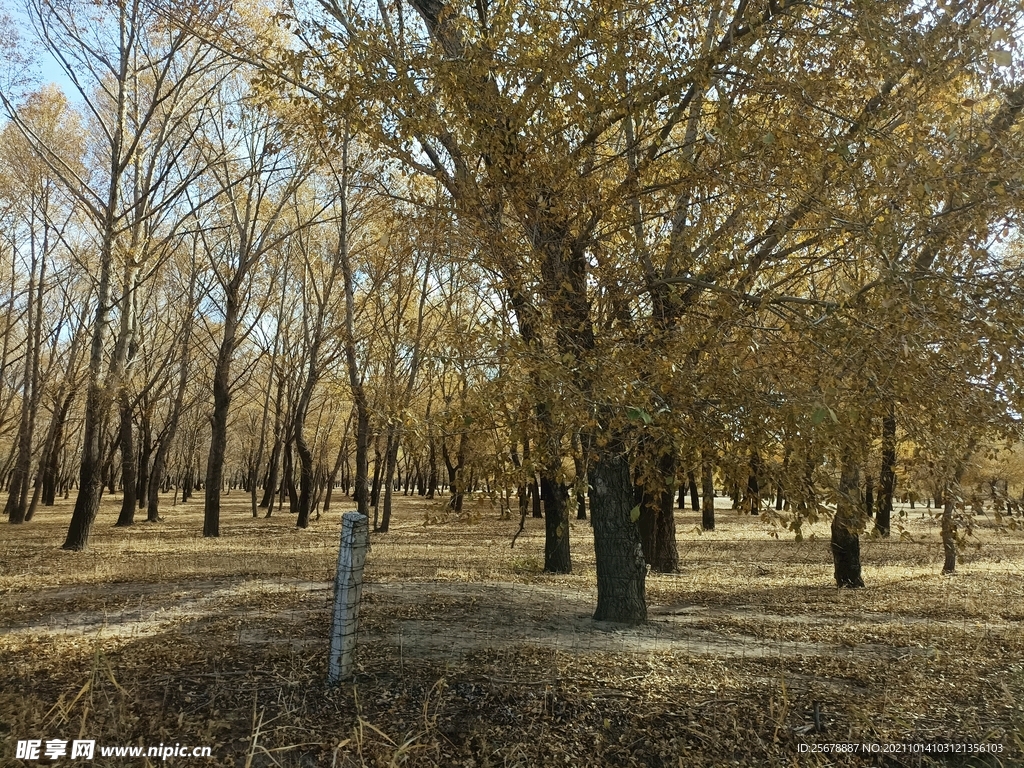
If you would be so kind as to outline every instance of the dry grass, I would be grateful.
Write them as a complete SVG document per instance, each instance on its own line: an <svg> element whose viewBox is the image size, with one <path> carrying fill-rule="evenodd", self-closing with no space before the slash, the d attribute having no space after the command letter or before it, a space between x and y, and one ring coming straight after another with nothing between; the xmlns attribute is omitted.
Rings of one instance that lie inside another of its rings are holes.
<svg viewBox="0 0 1024 768"><path fill-rule="evenodd" d="M618 766L1024 764L1024 534L982 518L957 576L942 578L937 522L917 509L902 520L905 536L863 540L866 590L836 592L832 584L825 524L807 528L801 544L759 519L720 509L718 531L700 534L697 513L679 513L680 573L648 577L651 622L638 630L596 625L588 616L594 601L595 568L587 523L572 523L574 575L543 575L543 525L532 519L513 550L508 545L519 521L501 521L485 502L472 507L471 519L424 526L439 510L421 499L400 499L392 531L371 541L356 680L332 690L323 686L331 576L337 552L338 511L300 532L289 514L253 521L240 494L229 496L219 540L202 539L200 503L167 508L165 523L115 530L116 503L106 502L84 554L59 550L71 507L44 508L30 525L0 527L0 765L14 764L15 741L28 738L95 738L100 744L189 744L213 746L214 761L171 759L166 764L268 766L455 765L477 766L585 764ZM987 759L902 754L888 759L801 752L802 745L854 741L861 743L995 743L1003 752ZM98 758L87 765L140 765L148 761Z"/></svg>

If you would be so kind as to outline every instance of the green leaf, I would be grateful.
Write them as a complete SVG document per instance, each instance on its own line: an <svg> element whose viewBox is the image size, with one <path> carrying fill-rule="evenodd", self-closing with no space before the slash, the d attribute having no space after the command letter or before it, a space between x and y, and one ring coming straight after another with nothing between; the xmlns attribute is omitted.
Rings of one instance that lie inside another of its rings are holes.
<svg viewBox="0 0 1024 768"><path fill-rule="evenodd" d="M650 414L643 409L632 407L627 407L627 417L632 421L641 421L646 425L651 424L653 420Z"/></svg>
<svg viewBox="0 0 1024 768"><path fill-rule="evenodd" d="M631 509L630 513L630 517L631 521L635 523L639 520L640 514L640 505L637 505Z"/></svg>
<svg viewBox="0 0 1024 768"><path fill-rule="evenodd" d="M828 415L828 410L823 406L817 406L813 412L811 418L812 424L816 426L821 424Z"/></svg>

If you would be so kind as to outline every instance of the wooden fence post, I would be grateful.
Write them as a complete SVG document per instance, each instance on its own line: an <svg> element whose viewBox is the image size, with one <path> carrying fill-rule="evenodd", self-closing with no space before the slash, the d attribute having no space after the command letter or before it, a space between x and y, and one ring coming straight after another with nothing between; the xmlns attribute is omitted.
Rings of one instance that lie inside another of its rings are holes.
<svg viewBox="0 0 1024 768"><path fill-rule="evenodd" d="M368 539L368 518L355 512L348 512L342 516L342 531L335 585L335 591L331 631L328 672L328 684L333 685L352 676L353 672L363 568L366 555Z"/></svg>

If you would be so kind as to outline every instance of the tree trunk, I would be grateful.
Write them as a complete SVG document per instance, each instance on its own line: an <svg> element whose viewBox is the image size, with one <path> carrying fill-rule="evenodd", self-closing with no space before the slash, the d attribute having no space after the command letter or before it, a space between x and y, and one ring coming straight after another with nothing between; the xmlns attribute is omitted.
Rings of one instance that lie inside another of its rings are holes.
<svg viewBox="0 0 1024 768"><path fill-rule="evenodd" d="M283 446L283 440L280 436L276 436L269 461L267 479L263 497L259 504L259 508L264 508L268 509L268 515L273 506L274 498L278 488L280 467L281 453Z"/></svg>
<svg viewBox="0 0 1024 768"><path fill-rule="evenodd" d="M715 510L714 503L715 497L713 475L713 466L708 450L702 450L701 456L702 493L703 497L702 514L702 530L715 531Z"/></svg>
<svg viewBox="0 0 1024 768"><path fill-rule="evenodd" d="M577 485L577 520L587 520L587 495L584 489L587 487L587 466L582 457L582 451L580 445L580 436L579 432L572 432L572 467L575 471L575 485Z"/></svg>
<svg viewBox="0 0 1024 768"><path fill-rule="evenodd" d="M339 448L336 458L326 482L325 496L323 506L323 511L325 514L330 510L333 492L338 476L343 461L347 462L348 450L348 436L352 421L352 414L350 413L345 426Z"/></svg>
<svg viewBox="0 0 1024 768"><path fill-rule="evenodd" d="M32 459L33 436L39 391L39 376L41 339L40 334L42 321L40 316L41 304L37 307L36 287L37 265L39 258L36 245L36 238L33 231L30 246L31 254L28 292L26 344L25 361L22 381L20 418L19 423L16 459L5 510L11 524L22 524L27 518L27 495L30 482ZM39 269L39 300L41 303L45 265L45 249L42 265Z"/></svg>
<svg viewBox="0 0 1024 768"><path fill-rule="evenodd" d="M385 461L385 486L383 510L379 532L388 532L392 511L393 480L397 462L397 455L400 447L398 430L395 425L389 425L387 439Z"/></svg>
<svg viewBox="0 0 1024 768"><path fill-rule="evenodd" d="M879 481L878 509L875 519L875 529L881 536L886 537L890 535L892 509L896 483L895 465L896 461L896 428L895 407L894 403L890 402L888 411L882 422L882 460Z"/></svg>
<svg viewBox="0 0 1024 768"><path fill-rule="evenodd" d="M756 451L752 451L750 456L749 467L749 472L747 484L747 495L746 499L751 516L760 514L761 497L760 492L760 478L761 462L759 453Z"/></svg>
<svg viewBox="0 0 1024 768"><path fill-rule="evenodd" d="M102 490L103 438L107 401L102 379L103 359L107 336L110 306L110 278L113 256L114 209L117 201L116 184L111 184L111 192L106 213L105 232L100 260L100 272L97 290L96 309L91 340L83 431L83 444L79 475L78 492L69 528L62 549L81 552L87 545L90 531L98 511Z"/></svg>
<svg viewBox="0 0 1024 768"><path fill-rule="evenodd" d="M662 491L660 498L661 503L657 520L658 529L656 534L654 556L652 564L652 570L662 573L673 573L678 571L679 559L676 538L676 529L674 517L674 490L670 487Z"/></svg>
<svg viewBox="0 0 1024 768"><path fill-rule="evenodd" d="M299 498L297 490L295 472L295 457L293 449L294 438L285 445L284 452L284 470L282 479L283 485L283 490L286 491L289 503L289 513L294 514L298 512L299 504Z"/></svg>
<svg viewBox="0 0 1024 768"><path fill-rule="evenodd" d="M230 369L236 340L238 305L237 289L232 282L227 288L223 339L218 352L213 381L213 393L214 407L210 418L211 426L211 438L205 480L204 526L203 537L219 537L219 529L225 455L227 446L227 430L231 398L230 383Z"/></svg>
<svg viewBox="0 0 1024 768"><path fill-rule="evenodd" d="M943 493L944 504L941 522L941 537L943 545L944 561L942 573L947 575L955 573L957 558L957 527L954 519L955 505L954 495L948 485Z"/></svg>
<svg viewBox="0 0 1024 768"><path fill-rule="evenodd" d="M188 383L189 363L190 359L189 348L192 325L192 318L196 272L193 270L190 282L188 310L189 314L182 332L182 346L179 364L177 388L168 417L158 441L151 471L148 491L147 522L159 522L161 518L159 512L159 495L164 478L168 456L173 445L178 429Z"/></svg>
<svg viewBox="0 0 1024 768"><path fill-rule="evenodd" d="M61 469L61 454L64 437L64 428L67 421L67 416L76 393L72 389L59 404L54 414L50 430L50 438L46 446L46 451L44 455L41 481L42 485L42 499L44 506L54 506L56 498Z"/></svg>
<svg viewBox="0 0 1024 768"><path fill-rule="evenodd" d="M868 475L865 482L865 514L870 519L874 513L874 476Z"/></svg>
<svg viewBox="0 0 1024 768"><path fill-rule="evenodd" d="M151 419L148 406L142 410L140 429L141 445L138 458L138 478L136 495L139 509L144 509L146 505L150 476L151 461L153 452L153 440Z"/></svg>
<svg viewBox="0 0 1024 768"><path fill-rule="evenodd" d="M379 511L380 489L381 478L383 467L383 456L379 448L379 434L374 439L374 464L373 473L370 490L370 506L372 506L374 511L372 531L378 531L379 525Z"/></svg>
<svg viewBox="0 0 1024 768"><path fill-rule="evenodd" d="M701 511L700 496L694 472L692 469L687 471L687 483L689 491L692 511ZM680 492L682 493L684 487L680 486Z"/></svg>
<svg viewBox="0 0 1024 768"><path fill-rule="evenodd" d="M356 454L355 459L354 496L359 514L369 517L369 501L370 497L369 478L369 450L370 434L369 411L365 398L356 397Z"/></svg>
<svg viewBox="0 0 1024 768"><path fill-rule="evenodd" d="M836 513L833 519L831 529L831 551L833 556L836 582L839 588L860 588L865 587L861 571L859 535L864 523L863 502L860 496L860 468L851 451L847 449L843 458Z"/></svg>
<svg viewBox="0 0 1024 768"><path fill-rule="evenodd" d="M137 474L138 460L136 456L132 418L132 409L127 392L123 388L119 398L119 409L120 419L118 432L121 455L121 466L123 495L120 513L115 525L119 527L126 527L134 524L134 517L137 505Z"/></svg>
<svg viewBox="0 0 1024 768"><path fill-rule="evenodd" d="M594 619L635 625L645 622L647 618L645 591L646 568L637 527L631 518L631 511L634 505L629 463L624 451L613 451L605 447L598 454L589 466L589 483L591 487L591 518L593 527L597 568L598 598Z"/></svg>
<svg viewBox="0 0 1024 768"><path fill-rule="evenodd" d="M568 515L569 497L567 487L553 479L554 472L545 472L541 478L544 501L545 523L545 557L544 572L570 574L572 570L569 541L569 519Z"/></svg>

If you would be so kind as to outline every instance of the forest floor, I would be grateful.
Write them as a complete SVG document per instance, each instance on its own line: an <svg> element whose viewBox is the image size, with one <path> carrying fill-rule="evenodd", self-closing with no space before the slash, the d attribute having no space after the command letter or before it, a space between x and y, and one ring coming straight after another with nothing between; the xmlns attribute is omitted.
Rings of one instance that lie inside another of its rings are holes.
<svg viewBox="0 0 1024 768"><path fill-rule="evenodd" d="M366 565L356 677L333 689L325 685L329 616L342 506L300 531L287 511L253 520L242 492L228 495L218 539L202 539L202 501L165 508L165 522L114 529L118 500L106 500L85 553L60 551L71 503L40 509L35 520L22 526L0 525L0 766L56 763L15 759L18 740L96 740L94 760L56 760L61 765L390 766L598 766L813 766L1024 765L1024 520L987 515L976 518L956 574L942 577L939 527L930 510L901 508L891 538L862 537L865 589L837 591L832 580L827 523L805 526L803 542L761 517L719 508L717 531L702 533L697 512L677 511L680 572L647 577L650 622L632 629L592 621L596 579L591 532L585 520L571 523L572 576L543 574L543 521L530 518L514 547L509 546L520 520L501 520L486 501L470 502L463 518L447 519L440 501L398 497L390 533L373 535ZM212 759L103 757L100 746L211 746Z"/></svg>

